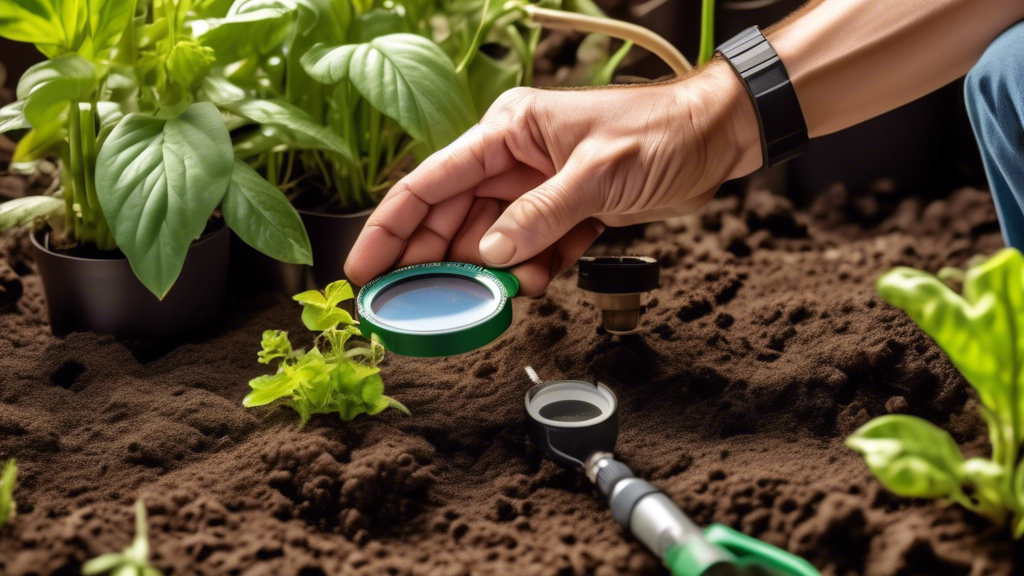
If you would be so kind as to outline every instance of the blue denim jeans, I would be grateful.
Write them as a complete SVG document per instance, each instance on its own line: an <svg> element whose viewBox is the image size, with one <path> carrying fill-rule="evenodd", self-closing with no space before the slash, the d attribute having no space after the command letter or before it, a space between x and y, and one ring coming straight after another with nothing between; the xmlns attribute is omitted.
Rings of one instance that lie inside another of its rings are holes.
<svg viewBox="0 0 1024 576"><path fill-rule="evenodd" d="M966 78L965 93L967 108L980 149L1006 244L1024 251L1024 21L1008 29L995 40Z"/></svg>

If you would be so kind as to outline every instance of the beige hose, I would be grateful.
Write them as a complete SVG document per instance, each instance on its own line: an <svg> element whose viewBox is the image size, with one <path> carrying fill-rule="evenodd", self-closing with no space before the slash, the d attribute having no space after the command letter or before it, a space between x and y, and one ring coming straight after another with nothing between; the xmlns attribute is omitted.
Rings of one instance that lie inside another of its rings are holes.
<svg viewBox="0 0 1024 576"><path fill-rule="evenodd" d="M540 8L533 5L525 5L524 9L531 21L545 28L603 34L622 40L631 41L662 59L676 74L680 76L694 69L688 60L670 43L660 36L640 26L612 19L599 18L563 11Z"/></svg>

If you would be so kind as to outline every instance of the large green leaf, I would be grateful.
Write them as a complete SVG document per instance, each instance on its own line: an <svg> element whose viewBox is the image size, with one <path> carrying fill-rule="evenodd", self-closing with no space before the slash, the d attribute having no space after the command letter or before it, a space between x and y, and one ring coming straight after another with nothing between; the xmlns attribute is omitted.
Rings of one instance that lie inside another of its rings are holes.
<svg viewBox="0 0 1024 576"><path fill-rule="evenodd" d="M0 134L10 131L30 128L31 126L24 114L25 101L17 101L0 108Z"/></svg>
<svg viewBox="0 0 1024 576"><path fill-rule="evenodd" d="M87 0L89 17L89 25L93 49L96 54L100 54L116 45L134 14L136 0Z"/></svg>
<svg viewBox="0 0 1024 576"><path fill-rule="evenodd" d="M284 100L265 100L246 98L239 100L214 100L220 107L236 115L247 119L262 126L278 128L286 134L289 140L305 148L321 149L335 152L353 164L357 162L349 144L330 129L320 124L305 111Z"/></svg>
<svg viewBox="0 0 1024 576"><path fill-rule="evenodd" d="M932 275L907 268L896 268L882 276L878 282L878 290L887 301L902 309L932 337L976 390L997 429L991 431L996 451L1007 450L1017 451L1018 445L1000 445L1024 438L1024 389L1024 257L1014 249L1006 249L966 273L963 298Z"/></svg>
<svg viewBox="0 0 1024 576"><path fill-rule="evenodd" d="M477 54L470 63L467 69L468 84L473 98L476 110L484 111L488 109L499 96L504 92L519 85L523 72L522 62L517 52L509 50L502 58L494 58L483 52Z"/></svg>
<svg viewBox="0 0 1024 576"><path fill-rule="evenodd" d="M52 123L61 123L70 103L74 101L89 101L97 87L98 79L93 64L78 55L64 55L35 65L28 69L20 79L17 89L18 100L25 101L24 115L33 127L37 128Z"/></svg>
<svg viewBox="0 0 1024 576"><path fill-rule="evenodd" d="M396 33L411 32L406 18L401 14L393 10L376 9L362 15L355 21L354 30L354 40L359 43L368 42L378 37Z"/></svg>
<svg viewBox="0 0 1024 576"><path fill-rule="evenodd" d="M56 122L39 128L30 130L19 140L12 158L12 163L29 163L37 161L52 153L67 138L67 132L65 124Z"/></svg>
<svg viewBox="0 0 1024 576"><path fill-rule="evenodd" d="M45 218L61 213L64 209L64 201L48 196L29 196L0 203L0 231L29 225L37 220Z"/></svg>
<svg viewBox="0 0 1024 576"><path fill-rule="evenodd" d="M251 380L249 384L254 390L243 398L243 406L248 407L262 406L268 404L291 394L300 383L289 373L283 371L273 375L264 375Z"/></svg>
<svg viewBox="0 0 1024 576"><path fill-rule="evenodd" d="M246 243L267 255L283 262L312 265L310 242L300 217L286 197L244 162L235 158L232 178L221 205L225 220L230 228Z"/></svg>
<svg viewBox="0 0 1024 576"><path fill-rule="evenodd" d="M861 454L870 469L889 490L901 496L929 498L944 497L959 493L962 480L960 471L964 461L960 450L947 432L920 418L904 415L888 415L873 420L856 431L846 441L847 445Z"/></svg>
<svg viewBox="0 0 1024 576"><path fill-rule="evenodd" d="M0 5L0 36L16 41L36 44L47 56L54 57L62 51L70 51L74 49L77 38L80 34L80 26L84 26L84 7L79 0L1 0Z"/></svg>
<svg viewBox="0 0 1024 576"><path fill-rule="evenodd" d="M465 78L456 73L454 64L444 51L429 39L413 34L392 34L376 38L369 42L332 47L317 45L302 58L303 66L311 77L328 85L348 80L370 104L399 123L413 137L423 141L433 150L437 150L451 142L476 122L477 116Z"/></svg>
<svg viewBox="0 0 1024 576"><path fill-rule="evenodd" d="M201 33L200 39L203 44L214 49L218 61L224 63L234 62L254 53L266 53L278 46L286 39L290 31L287 22L300 7L295 0L238 0L232 5L226 17L206 20L202 23L207 29Z"/></svg>
<svg viewBox="0 0 1024 576"><path fill-rule="evenodd" d="M224 197L232 176L234 164L229 134L216 107L210 103L193 104L181 116L168 120L137 114L124 117L104 143L97 160L96 182L101 206L120 249L124 252L140 280L161 299L168 292L179 274L191 242L201 234L210 215Z"/></svg>

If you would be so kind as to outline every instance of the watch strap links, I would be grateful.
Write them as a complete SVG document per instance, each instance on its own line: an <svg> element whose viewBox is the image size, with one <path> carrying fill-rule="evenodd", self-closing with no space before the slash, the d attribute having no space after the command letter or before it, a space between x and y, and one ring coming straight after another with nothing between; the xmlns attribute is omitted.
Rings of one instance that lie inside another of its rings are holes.
<svg viewBox="0 0 1024 576"><path fill-rule="evenodd" d="M740 77L752 100L758 123L764 164L768 166L775 166L803 154L808 149L808 136L806 124L797 96L784 65L778 55L758 28L754 25L723 44L717 49Z"/></svg>

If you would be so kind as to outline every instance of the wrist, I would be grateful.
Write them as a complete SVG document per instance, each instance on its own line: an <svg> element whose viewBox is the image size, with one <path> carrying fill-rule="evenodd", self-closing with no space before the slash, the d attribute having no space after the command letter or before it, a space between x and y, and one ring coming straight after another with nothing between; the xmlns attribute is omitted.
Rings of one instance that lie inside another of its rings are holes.
<svg viewBox="0 0 1024 576"><path fill-rule="evenodd" d="M745 87L728 63L717 57L700 71L681 83L680 97L686 99L685 106L695 117L695 122L701 122L705 125L706 145L709 162L709 171L721 182L745 176L757 170L763 165L759 128L754 108Z"/></svg>

